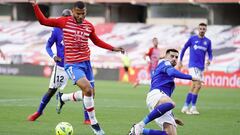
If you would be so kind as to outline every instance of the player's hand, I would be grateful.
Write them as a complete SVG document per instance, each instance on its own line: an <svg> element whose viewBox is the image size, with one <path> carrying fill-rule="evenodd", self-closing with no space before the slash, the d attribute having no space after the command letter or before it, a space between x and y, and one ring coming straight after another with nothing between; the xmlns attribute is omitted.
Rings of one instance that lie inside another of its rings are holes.
<svg viewBox="0 0 240 135"><path fill-rule="evenodd" d="M29 0L27 1L33 5L33 6L37 4L37 0Z"/></svg>
<svg viewBox="0 0 240 135"><path fill-rule="evenodd" d="M121 52L123 55L125 52L125 50L121 47L115 47L117 48L113 48L113 51L117 52Z"/></svg>
<svg viewBox="0 0 240 135"><path fill-rule="evenodd" d="M208 66L212 63L210 62L212 61L208 60L207 59L206 66Z"/></svg>
<svg viewBox="0 0 240 135"><path fill-rule="evenodd" d="M175 118L176 125L177 124L181 126L185 125L184 124L182 120L177 118Z"/></svg>
<svg viewBox="0 0 240 135"><path fill-rule="evenodd" d="M182 62L180 60L178 64L178 68L180 71L183 66Z"/></svg>
<svg viewBox="0 0 240 135"><path fill-rule="evenodd" d="M55 62L61 62L62 60L60 57L56 56L53 58Z"/></svg>

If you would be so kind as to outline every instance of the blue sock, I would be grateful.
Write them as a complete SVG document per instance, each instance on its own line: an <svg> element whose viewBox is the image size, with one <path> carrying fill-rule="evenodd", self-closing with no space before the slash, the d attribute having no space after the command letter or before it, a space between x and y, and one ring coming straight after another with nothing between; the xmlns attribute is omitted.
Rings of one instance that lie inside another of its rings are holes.
<svg viewBox="0 0 240 135"><path fill-rule="evenodd" d="M84 112L84 116L85 120L90 120L88 114L84 105L83 104Z"/></svg>
<svg viewBox="0 0 240 135"><path fill-rule="evenodd" d="M192 94L192 106L195 106L198 98L198 95L196 94Z"/></svg>
<svg viewBox="0 0 240 135"><path fill-rule="evenodd" d="M171 103L166 103L162 104L158 106L144 118L143 122L146 124L159 117L166 113L168 111L174 108L173 104Z"/></svg>
<svg viewBox="0 0 240 135"><path fill-rule="evenodd" d="M150 129L148 129L144 128L143 131L143 135L167 135L165 131L156 130Z"/></svg>
<svg viewBox="0 0 240 135"><path fill-rule="evenodd" d="M192 100L192 93L189 92L187 95L184 106L189 106Z"/></svg>
<svg viewBox="0 0 240 135"><path fill-rule="evenodd" d="M42 114L43 111L46 106L50 100L52 98L47 94L45 94L42 99L37 112L41 114Z"/></svg>

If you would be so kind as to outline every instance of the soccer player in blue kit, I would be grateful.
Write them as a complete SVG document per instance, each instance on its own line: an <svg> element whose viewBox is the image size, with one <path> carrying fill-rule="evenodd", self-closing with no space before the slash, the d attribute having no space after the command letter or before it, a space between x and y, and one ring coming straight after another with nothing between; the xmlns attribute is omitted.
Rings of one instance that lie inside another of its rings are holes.
<svg viewBox="0 0 240 135"><path fill-rule="evenodd" d="M56 65L54 66L50 81L49 88L47 92L44 95L39 106L38 110L34 113L28 116L28 120L30 121L34 121L42 115L43 111L52 97L54 95L58 88L61 90L63 90L67 84L68 78L68 76L65 70L64 69L64 48L62 40L63 38L63 34L62 29L55 27L53 30L51 35L46 45L46 50L49 55L56 63ZM70 16L73 14L72 13L70 9L66 9L62 11L62 16ZM90 124L90 121L86 111L84 111L85 121L84 119L84 124ZM56 44L56 48L57 54L54 54L51 48L55 42ZM70 97L72 97L78 100L83 98L81 97L74 97L74 95ZM78 91L76 92L80 92L82 91Z"/></svg>
<svg viewBox="0 0 240 135"><path fill-rule="evenodd" d="M207 25L204 23L200 23L198 27L199 34L191 37L189 39L184 46L181 52L180 57L179 68L180 70L182 66L182 62L184 54L187 48L190 48L189 65L188 63L189 70L189 74L199 79L199 80L203 80L203 73L205 66L205 56L207 52L208 54L208 59L206 63L206 66L209 66L212 60L212 51L211 40L204 36L207 30ZM196 106L197 101L198 97L198 94L202 86L202 83L199 81L193 81L192 86L189 92L186 97L185 103L181 111L182 113L191 114L195 115L200 114L197 109ZM191 108L189 109L190 104L192 104Z"/></svg>
<svg viewBox="0 0 240 135"><path fill-rule="evenodd" d="M147 106L150 112L143 120L136 124L132 127L129 133L129 135L142 135L140 134L147 135L177 135L176 127L178 125L176 124L183 125L183 123L181 120L174 118L173 113L172 115L172 110L175 106L175 104L171 97L175 87L174 78L186 79L189 80L197 81L199 80L195 78L190 75L184 74L175 69L174 67L177 63L179 52L175 49L168 49L164 58L159 60L158 65L156 68L152 78L151 81L150 91L148 92L146 100ZM153 121L154 120L155 120L157 124L163 130L156 130L144 128L149 122Z"/></svg>

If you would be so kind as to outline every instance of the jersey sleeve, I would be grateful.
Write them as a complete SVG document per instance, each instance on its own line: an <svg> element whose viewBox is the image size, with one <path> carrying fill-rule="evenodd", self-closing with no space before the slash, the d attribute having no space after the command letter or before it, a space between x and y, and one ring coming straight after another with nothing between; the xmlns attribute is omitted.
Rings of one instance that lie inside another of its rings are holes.
<svg viewBox="0 0 240 135"><path fill-rule="evenodd" d="M192 76L187 74L185 74L177 70L172 66L171 67L171 63L169 61L165 61L162 69L164 69L162 71L166 73L170 76L176 78L184 79L191 80L192 80Z"/></svg>
<svg viewBox="0 0 240 135"><path fill-rule="evenodd" d="M187 74L185 74L179 71L172 67L170 69L169 67L166 71L168 75L172 77L177 78L183 79L192 80L192 76Z"/></svg>
<svg viewBox="0 0 240 135"><path fill-rule="evenodd" d="M209 61L210 60L211 62L213 57L212 52L212 46L211 41L209 41L209 45L207 49Z"/></svg>
<svg viewBox="0 0 240 135"><path fill-rule="evenodd" d="M56 36L57 32L56 34L56 29L54 28L51 34L51 35L48 40L46 46L46 50L49 56L53 58L54 54L51 48L56 41L57 40Z"/></svg>
<svg viewBox="0 0 240 135"><path fill-rule="evenodd" d="M97 46L105 49L113 51L111 50L113 50L113 46L110 45L101 40L96 34L95 31L94 27L92 24L92 29L93 29L90 35L90 38L93 43Z"/></svg>
<svg viewBox="0 0 240 135"><path fill-rule="evenodd" d="M153 51L153 47L152 49L151 47L145 55L147 56L151 56Z"/></svg>
<svg viewBox="0 0 240 135"><path fill-rule="evenodd" d="M180 60L181 62L183 58L186 50L191 44L191 39L193 38L189 38L189 39L185 44L182 50L181 49Z"/></svg>
<svg viewBox="0 0 240 135"><path fill-rule="evenodd" d="M38 5L34 5L33 8L34 8L34 12L36 16L36 17L40 23L41 24L46 26L57 27L63 28L65 25L67 18L68 17L53 18L46 18L43 14Z"/></svg>

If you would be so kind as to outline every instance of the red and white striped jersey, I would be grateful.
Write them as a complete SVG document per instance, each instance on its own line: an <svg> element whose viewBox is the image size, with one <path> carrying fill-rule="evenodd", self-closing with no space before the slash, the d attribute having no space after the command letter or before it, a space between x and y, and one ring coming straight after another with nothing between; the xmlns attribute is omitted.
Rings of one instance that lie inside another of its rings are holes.
<svg viewBox="0 0 240 135"><path fill-rule="evenodd" d="M150 48L146 54L147 54L148 57L149 55L150 61L149 66L150 70L155 70L156 66L157 67L160 56L160 49L158 48L153 47L151 48Z"/></svg>
<svg viewBox="0 0 240 135"><path fill-rule="evenodd" d="M64 50L65 62L68 63L75 63L90 60L90 50L88 44L88 39L90 38L94 44L102 48L108 49L109 50L113 50L113 47L100 39L98 37L95 33L95 30L93 25L85 19L81 24L77 24L77 23L73 16L56 18L46 18L42 13L37 4L34 7L34 11L39 22L43 25L54 27L59 27L63 29L63 39L65 48Z"/></svg>

